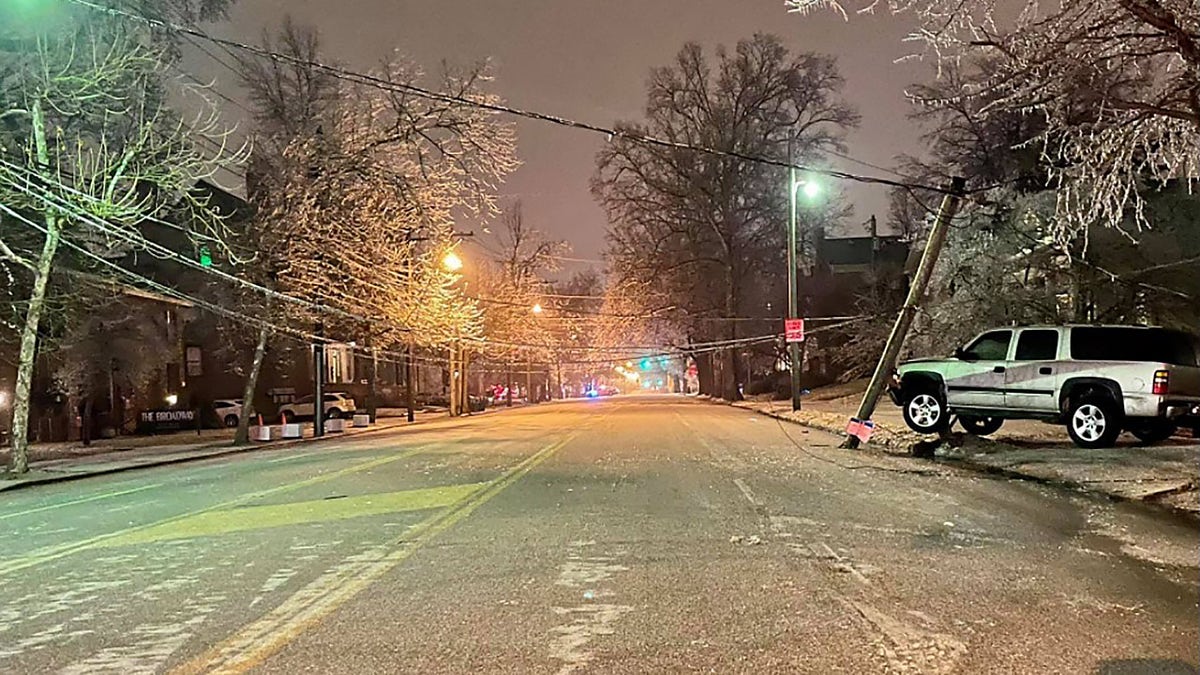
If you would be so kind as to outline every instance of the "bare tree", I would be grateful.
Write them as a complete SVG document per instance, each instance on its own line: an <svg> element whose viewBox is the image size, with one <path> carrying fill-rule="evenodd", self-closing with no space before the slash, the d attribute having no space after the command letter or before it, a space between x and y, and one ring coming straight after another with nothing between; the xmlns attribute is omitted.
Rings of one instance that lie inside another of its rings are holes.
<svg viewBox="0 0 1200 675"><path fill-rule="evenodd" d="M330 335L361 336L373 347L414 345L436 348L481 335L479 310L457 282L458 276L442 268L442 256L453 246L455 217L488 218L496 213L495 190L501 179L516 167L512 126L476 107L430 100L405 93L404 86L427 79L421 70L397 58L382 63L375 76L394 87L331 79L313 64L321 59L316 32L285 22L277 38L263 37L267 47L281 49L285 57L274 61L248 60L243 65L243 78L257 107L261 141L252 173L251 197L279 250L271 269L280 292L307 301L308 309L279 306L292 322L321 322ZM468 69L445 68L438 76L436 88L466 98L499 101L484 89L489 79L484 66Z"/></svg>
<svg viewBox="0 0 1200 675"><path fill-rule="evenodd" d="M195 179L209 175L227 158L210 158L193 143L199 135L218 134L211 113L188 122L172 112L165 100L163 67L172 57L172 45L144 24L110 17L81 6L64 7L37 21L20 21L17 7L7 3L0 11L5 40L0 43L0 201L8 223L19 224L32 241L20 253L7 244L0 251L9 260L18 260L31 280L22 320L13 413L13 471L27 472L28 417L39 333L51 278L64 259L59 247L74 246L100 257L117 257L144 246L140 225L182 205L211 237L222 232L190 190ZM210 15L226 3L145 3L145 11L166 16Z"/></svg>
<svg viewBox="0 0 1200 675"><path fill-rule="evenodd" d="M879 6L912 15L916 25L911 35L939 64L953 66L989 57L985 76L946 93L945 102L983 96L989 103L978 111L981 116L1019 112L1040 118L1043 130L1028 143L1043 154L1057 190L1051 232L1061 245L1086 234L1088 226L1099 223L1131 233L1147 226L1144 186L1163 186L1176 179L1193 186L1200 177L1200 16L1195 0L1063 0L1051 4L1028 0L1019 8L986 0L869 0L851 10L870 11ZM848 3L837 0L788 0L787 4L798 12L829 7L845 15Z"/></svg>
<svg viewBox="0 0 1200 675"><path fill-rule="evenodd" d="M748 305L751 291L766 279L787 273L784 260L788 191L786 173L776 169L681 149L648 146L618 136L600 152L593 190L607 210L611 222L610 253L615 283L653 284L668 297L683 331L697 343L739 337L738 323L695 320L737 316ZM832 58L810 54L791 54L775 36L760 35L739 42L732 52L720 47L711 60L697 44L684 45L672 65L654 70L651 74L645 123L621 125L632 132L744 154L811 163L819 160L823 151L840 148L843 131L857 123L856 113L839 97L842 81ZM737 399L741 365L730 349L719 352L714 376L705 357L699 360L706 393Z"/></svg>

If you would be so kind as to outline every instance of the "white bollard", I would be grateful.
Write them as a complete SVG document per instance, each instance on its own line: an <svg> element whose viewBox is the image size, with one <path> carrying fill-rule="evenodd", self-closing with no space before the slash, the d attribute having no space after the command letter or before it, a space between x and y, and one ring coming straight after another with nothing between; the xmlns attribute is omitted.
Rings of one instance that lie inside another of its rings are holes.
<svg viewBox="0 0 1200 675"><path fill-rule="evenodd" d="M370 416L367 414L355 414L353 417L353 426L357 428L368 427L370 423Z"/></svg>
<svg viewBox="0 0 1200 675"><path fill-rule="evenodd" d="M253 427L251 436L256 441L270 441L272 438L272 431L270 426L261 425Z"/></svg>
<svg viewBox="0 0 1200 675"><path fill-rule="evenodd" d="M345 431L345 420L341 418L333 418L325 421L325 429L326 433L337 433Z"/></svg>
<svg viewBox="0 0 1200 675"><path fill-rule="evenodd" d="M281 438L286 439L297 439L302 437L301 425L296 423L288 423L280 426L281 434Z"/></svg>

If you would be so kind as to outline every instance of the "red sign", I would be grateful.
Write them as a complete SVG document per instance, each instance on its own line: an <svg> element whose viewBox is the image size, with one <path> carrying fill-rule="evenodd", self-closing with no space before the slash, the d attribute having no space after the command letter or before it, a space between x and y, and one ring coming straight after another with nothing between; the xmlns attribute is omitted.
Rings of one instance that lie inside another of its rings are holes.
<svg viewBox="0 0 1200 675"><path fill-rule="evenodd" d="M785 339L787 343L798 343L804 341L804 319L800 318L796 319L785 319Z"/></svg>
<svg viewBox="0 0 1200 675"><path fill-rule="evenodd" d="M846 430L848 435L853 436L857 438L864 443L868 442L874 431L875 425L873 421L869 420L861 420L857 418L851 418Z"/></svg>

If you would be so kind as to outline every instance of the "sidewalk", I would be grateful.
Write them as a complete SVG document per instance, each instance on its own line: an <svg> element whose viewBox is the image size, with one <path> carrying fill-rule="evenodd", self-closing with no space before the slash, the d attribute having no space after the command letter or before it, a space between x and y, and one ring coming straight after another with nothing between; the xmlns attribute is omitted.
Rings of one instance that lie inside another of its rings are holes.
<svg viewBox="0 0 1200 675"><path fill-rule="evenodd" d="M1177 437L1168 442L1150 447L1139 446L1134 438L1123 434L1115 448L1091 451L1073 446L1062 427L1034 421L1007 421L1000 431L986 439L955 431L948 441L934 445L934 458L979 471L1062 486L1103 495L1118 500L1148 502L1200 517L1200 440ZM850 418L856 413L863 385L852 383L825 391L817 390L804 399L802 411L792 412L789 401L745 401L734 404L773 417L842 435ZM899 409L883 398L873 419L877 427L867 447L894 454L912 455L916 444L936 440L910 431L905 424Z"/></svg>
<svg viewBox="0 0 1200 675"><path fill-rule="evenodd" d="M71 480L144 468L195 461L227 455L284 447L321 440L332 440L367 433L408 426L403 409L379 409L376 424L365 428L357 428L347 425L345 432L328 434L322 439L313 438L311 422L303 424L303 438L257 442L242 446L232 446L234 429L219 429L203 430L198 435L194 430L147 436L130 436L98 440L86 447L78 442L46 443L33 444L30 449L30 471L18 477L0 471L0 491L23 488L33 485ZM445 412L417 412L415 424L443 418ZM0 452L0 466L8 466L9 452Z"/></svg>

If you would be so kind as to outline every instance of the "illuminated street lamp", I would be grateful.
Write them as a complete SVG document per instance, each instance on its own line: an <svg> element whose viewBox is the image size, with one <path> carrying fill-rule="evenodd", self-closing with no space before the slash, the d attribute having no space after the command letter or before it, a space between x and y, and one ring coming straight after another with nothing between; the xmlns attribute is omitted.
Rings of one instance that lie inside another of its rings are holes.
<svg viewBox="0 0 1200 675"><path fill-rule="evenodd" d="M821 186L811 179L797 180L795 168L792 164L792 143L788 143L788 184L789 208L787 261L788 301L788 319L800 319L800 313L797 281L797 192L802 192L805 199L812 203L821 193ZM793 411L801 410L801 379L802 357L799 343L792 342L787 345L789 353L792 407Z"/></svg>
<svg viewBox="0 0 1200 675"><path fill-rule="evenodd" d="M535 314L540 314L543 312L543 308L539 303L535 303L532 307L532 312Z"/></svg>
<svg viewBox="0 0 1200 675"><path fill-rule="evenodd" d="M444 269L451 272L456 272L462 269L464 263L460 256L455 251L451 250L446 253L442 260L442 264Z"/></svg>

